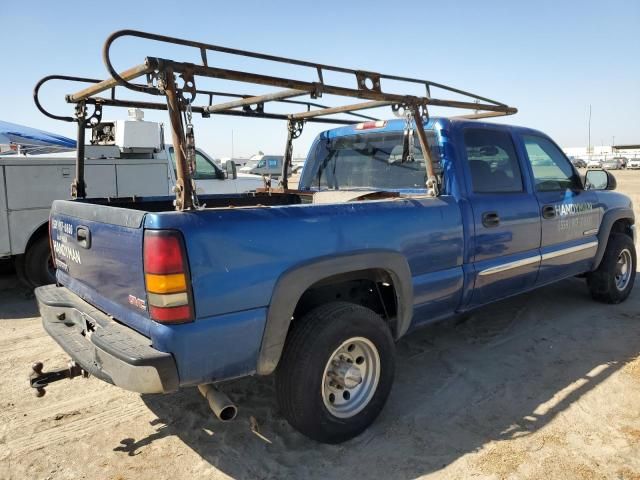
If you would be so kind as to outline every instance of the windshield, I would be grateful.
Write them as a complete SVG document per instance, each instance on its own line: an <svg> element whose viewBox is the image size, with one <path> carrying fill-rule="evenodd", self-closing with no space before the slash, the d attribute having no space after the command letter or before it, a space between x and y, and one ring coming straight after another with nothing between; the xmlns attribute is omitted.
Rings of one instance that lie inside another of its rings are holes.
<svg viewBox="0 0 640 480"><path fill-rule="evenodd" d="M318 143L313 154L315 158L313 162L318 168L311 186L312 188L341 190L350 189L365 189L388 190L425 188L426 178L425 161L416 135L414 132L414 159L402 162L404 132L388 132L386 133L364 134L328 139L322 138ZM437 162L441 159L434 132L427 131L427 136L432 152L432 156L436 164L436 173L439 173Z"/></svg>

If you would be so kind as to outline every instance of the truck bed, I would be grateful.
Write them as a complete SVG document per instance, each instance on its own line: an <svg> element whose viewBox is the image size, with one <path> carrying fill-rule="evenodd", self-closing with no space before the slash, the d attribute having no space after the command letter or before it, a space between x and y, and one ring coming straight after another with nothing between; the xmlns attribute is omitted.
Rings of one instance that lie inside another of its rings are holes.
<svg viewBox="0 0 640 480"><path fill-rule="evenodd" d="M281 192L202 197L206 209L176 213L169 198L86 201L55 201L52 211L52 233L60 283L89 303L151 339L154 347L179 357L181 385L203 382L204 376L215 374L219 378L250 373L254 369L269 306L276 284L284 274L311 262L330 258L352 258L363 253L404 257L411 293L410 301L417 309L428 302L431 312L449 312L459 303L463 280L463 224L459 207L452 198L399 198L352 202L312 204L309 193ZM145 232L155 230L178 232L184 242L188 263L191 296L194 300L195 322L179 325L163 325L151 320L144 301L147 297L143 264L143 247ZM76 237L79 226L91 232L90 249L79 246ZM227 355L224 362L210 354L217 347ZM230 354L228 344L237 345ZM427 263L423 252L430 252ZM205 339L211 347L200 345ZM223 364L225 371L214 370Z"/></svg>

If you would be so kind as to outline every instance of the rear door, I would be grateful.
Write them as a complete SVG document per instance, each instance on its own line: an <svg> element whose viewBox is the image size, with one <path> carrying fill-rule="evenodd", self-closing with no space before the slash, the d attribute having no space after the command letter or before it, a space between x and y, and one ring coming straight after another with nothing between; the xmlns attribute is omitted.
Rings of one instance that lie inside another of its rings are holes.
<svg viewBox="0 0 640 480"><path fill-rule="evenodd" d="M535 186L535 193L541 216L541 267L536 284L540 285L590 270L598 244L597 235L600 222L600 210L597 206L598 201L596 192L584 190L578 174L560 148L547 137L536 133L520 133L518 137L527 160Z"/></svg>
<svg viewBox="0 0 640 480"><path fill-rule="evenodd" d="M471 301L473 305L479 305L518 293L534 286L539 264L540 230L540 217L538 205L529 178L517 153L510 130L493 126L468 126L462 130L461 144L464 150L468 197L472 207L474 229L470 244L475 270L475 284Z"/></svg>

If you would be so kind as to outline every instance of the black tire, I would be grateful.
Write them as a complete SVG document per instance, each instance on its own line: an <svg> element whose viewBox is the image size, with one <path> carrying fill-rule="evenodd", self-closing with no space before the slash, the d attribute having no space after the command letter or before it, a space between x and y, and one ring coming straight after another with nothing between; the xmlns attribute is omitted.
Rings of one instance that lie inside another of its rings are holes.
<svg viewBox="0 0 640 480"><path fill-rule="evenodd" d="M12 259L0 259L0 275L9 275L15 272L15 269L14 264Z"/></svg>
<svg viewBox="0 0 640 480"><path fill-rule="evenodd" d="M29 284L33 287L55 283L56 282L55 271L52 266L50 249L48 237L41 237L31 245L24 256L24 274Z"/></svg>
<svg viewBox="0 0 640 480"><path fill-rule="evenodd" d="M610 235L604 255L598 268L587 275L587 283L593 298L598 301L611 304L616 304L625 300L629 295L633 287L635 279L637 263L635 247L632 239L627 235L620 233L614 233ZM618 261L625 251L630 253L631 265L627 267L627 272L630 267L629 277L626 283L622 288L617 284L616 277L620 273L618 270Z"/></svg>
<svg viewBox="0 0 640 480"><path fill-rule="evenodd" d="M288 336L286 345L276 373L276 392L280 411L292 426L310 438L323 443L339 443L350 439L360 434L374 421L384 406L392 386L395 370L395 345L389 327L375 312L362 306L345 302L334 302L316 308L295 322ZM378 383L370 399L362 409L349 418L340 418L332 414L325 405L322 394L325 368L332 355L341 344L354 337L362 337L375 346L380 360Z"/></svg>

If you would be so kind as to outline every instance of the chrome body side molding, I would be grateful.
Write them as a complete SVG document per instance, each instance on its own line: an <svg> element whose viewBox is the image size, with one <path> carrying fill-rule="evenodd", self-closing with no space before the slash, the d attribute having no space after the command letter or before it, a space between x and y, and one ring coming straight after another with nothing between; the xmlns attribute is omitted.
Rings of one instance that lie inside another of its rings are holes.
<svg viewBox="0 0 640 480"><path fill-rule="evenodd" d="M509 262L482 270L477 274L480 276L490 275L532 264L538 262L566 255L593 248L597 248L598 244L598 241L593 241L587 243L570 247L540 255L536 255L518 260Z"/></svg>

